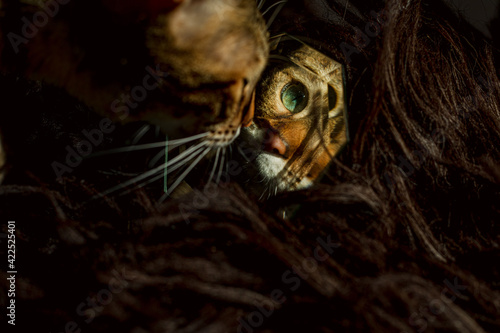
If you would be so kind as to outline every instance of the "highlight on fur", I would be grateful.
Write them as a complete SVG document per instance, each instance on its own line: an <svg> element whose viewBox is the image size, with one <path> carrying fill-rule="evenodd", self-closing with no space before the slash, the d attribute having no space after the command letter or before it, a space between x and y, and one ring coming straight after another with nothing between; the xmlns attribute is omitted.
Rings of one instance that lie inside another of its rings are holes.
<svg viewBox="0 0 500 333"><path fill-rule="evenodd" d="M348 139L347 125L347 113L344 93L345 87L343 65L337 62L289 35L282 34L270 39L271 51L268 68L263 74L256 90L256 101L255 116L251 125L243 129L236 145L241 156L244 172L241 178L247 178L245 184L247 189L259 194L261 198L273 196L280 192L307 188L317 182L334 156L338 154L347 143Z"/></svg>
<svg viewBox="0 0 500 333"><path fill-rule="evenodd" d="M206 187L158 206L149 188L88 203L88 198L99 192L100 181L109 181L109 176L86 168L56 183L32 166L10 175L0 188L2 217L17 220L18 271L16 301L19 327L49 331L186 332L341 332L345 331L402 332L496 332L500 327L499 254L500 180L500 83L495 61L499 51L439 0L391 0L368 3L361 0L289 1L274 23L272 28L307 38L309 44L347 66L349 87L348 106L352 143L335 161L322 185L307 190L283 194L269 201L259 202L232 181L221 187ZM0 290L0 305L7 306L6 287ZM26 140L23 148L28 150L37 144ZM239 169L225 177L233 180ZM28 96L40 96L33 88ZM3 271L0 276L4 284L7 276Z"/></svg>

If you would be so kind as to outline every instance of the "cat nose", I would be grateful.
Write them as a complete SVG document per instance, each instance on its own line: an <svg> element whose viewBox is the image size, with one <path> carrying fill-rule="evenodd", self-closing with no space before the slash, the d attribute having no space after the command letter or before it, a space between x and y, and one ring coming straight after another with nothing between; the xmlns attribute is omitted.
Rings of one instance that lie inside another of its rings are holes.
<svg viewBox="0 0 500 333"><path fill-rule="evenodd" d="M287 150L287 146L285 142L280 137L278 132L272 129L268 129L267 132L266 139L264 145L264 151L283 157L286 155Z"/></svg>

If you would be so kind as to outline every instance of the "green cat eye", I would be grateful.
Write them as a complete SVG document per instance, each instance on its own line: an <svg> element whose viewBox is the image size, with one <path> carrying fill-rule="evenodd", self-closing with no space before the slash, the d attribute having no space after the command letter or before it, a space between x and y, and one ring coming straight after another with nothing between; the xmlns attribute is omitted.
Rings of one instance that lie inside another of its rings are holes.
<svg viewBox="0 0 500 333"><path fill-rule="evenodd" d="M308 103L309 96L308 95L308 91L306 87L302 83L298 82L293 82L293 83L286 84L281 93L281 100L286 109L295 114L300 112L304 110Z"/></svg>

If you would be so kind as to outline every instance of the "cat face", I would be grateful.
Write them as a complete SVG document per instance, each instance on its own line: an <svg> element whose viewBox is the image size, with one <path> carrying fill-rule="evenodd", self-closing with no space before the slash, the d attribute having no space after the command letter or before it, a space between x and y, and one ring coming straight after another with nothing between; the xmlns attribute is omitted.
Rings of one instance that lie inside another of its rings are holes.
<svg viewBox="0 0 500 333"><path fill-rule="evenodd" d="M271 63L269 69L265 71L263 78L257 89L256 113L253 124L244 131L244 139L248 141L258 153L254 163L259 177L263 179L264 188L258 189L272 195L280 191L308 188L320 176L337 152L346 144L347 140L342 65L330 59L304 44L300 44L290 50L278 50L279 54L270 57ZM261 180L255 177L256 182Z"/></svg>
<svg viewBox="0 0 500 333"><path fill-rule="evenodd" d="M0 16L9 17L0 24L0 76L4 72L32 80L39 80L63 89L94 110L105 119L121 123L147 122L163 131L169 139L192 140L199 137L203 141L194 152L202 157L212 150L225 149L240 133L241 126L253 118L253 91L268 58L268 38L264 21L254 0L84 0L62 1L9 0L0 2ZM4 159L4 145L9 149L9 154L18 154L16 135L6 135L0 145L0 165ZM3 114L0 118L0 134L13 123L11 115ZM182 160L187 163L192 155Z"/></svg>
<svg viewBox="0 0 500 333"><path fill-rule="evenodd" d="M267 35L264 23L253 0L217 0L149 1L79 0L64 3L54 2L51 7L41 2L20 0L7 3L19 2L23 8L23 16L28 20L15 19L16 11L8 12L12 6L0 5L12 19L0 28L0 68L62 87L104 116L116 121L125 123L145 120L159 127L171 137L182 137L206 132L213 143L230 141L243 123L252 118L252 111L249 106L254 88L267 60L268 50ZM42 24L29 20L42 12L48 19Z"/></svg>
<svg viewBox="0 0 500 333"><path fill-rule="evenodd" d="M146 119L161 126L166 133L176 133L175 123L182 121L182 131L186 134L209 132L207 140L212 140L214 145L224 145L230 142L238 132L241 125L251 120L253 113L252 97L255 86L266 63L268 54L267 37L262 18L258 12L254 1L229 0L216 1L186 1L163 17L159 18L147 33L147 44L155 61L164 64L169 74L160 88L176 101L175 106L178 112L164 112L160 109L153 111L146 115ZM166 38L166 43L161 41Z"/></svg>

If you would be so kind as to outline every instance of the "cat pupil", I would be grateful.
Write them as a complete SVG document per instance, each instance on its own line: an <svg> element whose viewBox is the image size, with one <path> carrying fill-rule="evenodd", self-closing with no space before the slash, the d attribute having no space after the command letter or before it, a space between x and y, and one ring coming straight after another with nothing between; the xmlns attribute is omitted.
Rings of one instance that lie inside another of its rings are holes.
<svg viewBox="0 0 500 333"><path fill-rule="evenodd" d="M302 111L307 106L308 100L308 95L306 87L302 84L298 82L292 83L285 86L282 91L281 98L282 102L286 109L293 113L297 113Z"/></svg>

